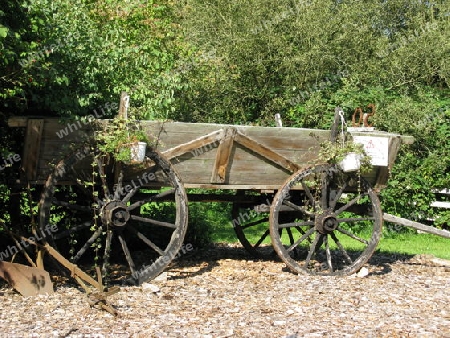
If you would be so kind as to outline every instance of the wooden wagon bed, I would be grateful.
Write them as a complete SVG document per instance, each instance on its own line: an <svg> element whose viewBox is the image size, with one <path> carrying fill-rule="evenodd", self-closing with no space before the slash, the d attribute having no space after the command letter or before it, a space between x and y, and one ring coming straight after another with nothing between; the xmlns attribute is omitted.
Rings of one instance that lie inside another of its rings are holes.
<svg viewBox="0 0 450 338"><path fill-rule="evenodd" d="M330 130L324 130L281 127L242 126L219 124L148 121L141 121L143 128L154 142L155 148L170 160L181 177L185 188L276 190L293 172L316 164L321 142L330 138ZM24 179L36 184L43 184L57 163L69 153L83 144L93 132L90 126L81 122L63 122L56 119L15 118L9 120L10 127L26 127L26 136L24 145L23 164ZM383 138L387 139L386 155L387 161L386 166L375 166L373 171L365 176L376 189L384 187L401 143L412 143L412 138L396 134L374 131L376 132L353 132L352 136L361 136L374 139ZM68 135L60 137L64 129Z"/></svg>

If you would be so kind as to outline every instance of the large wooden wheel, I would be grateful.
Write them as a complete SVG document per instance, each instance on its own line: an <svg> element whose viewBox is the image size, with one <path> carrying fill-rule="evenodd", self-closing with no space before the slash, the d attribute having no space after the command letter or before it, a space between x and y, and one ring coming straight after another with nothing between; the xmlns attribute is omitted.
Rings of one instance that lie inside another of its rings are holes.
<svg viewBox="0 0 450 338"><path fill-rule="evenodd" d="M149 151L143 164L131 165L116 163L112 157L99 153L90 147L85 147L59 163L47 180L40 201L39 221L41 229L57 229L45 239L64 256L75 263L96 265L102 267L102 273L110 278L115 277L123 282L138 284L155 277L175 258L182 246L187 227L188 213L187 198L183 185L170 163L158 152ZM122 276L107 275L113 260L122 263L127 267Z"/></svg>
<svg viewBox="0 0 450 338"><path fill-rule="evenodd" d="M355 173L351 174L345 174L335 166L321 165L295 173L288 179L277 193L271 206L270 219L270 231L273 246L277 253L292 271L299 273L306 273L316 275L347 275L358 271L368 260L375 250L381 235L383 220L379 199L366 180ZM284 222L280 216L280 210L288 208L297 213L294 221ZM281 231L289 228L294 236L294 242L290 245L284 245Z"/></svg>

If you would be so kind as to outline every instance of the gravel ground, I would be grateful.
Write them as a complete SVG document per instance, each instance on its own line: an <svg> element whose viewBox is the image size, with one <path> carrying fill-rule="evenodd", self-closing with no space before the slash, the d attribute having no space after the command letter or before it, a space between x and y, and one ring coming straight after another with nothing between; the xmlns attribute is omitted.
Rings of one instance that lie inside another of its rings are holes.
<svg viewBox="0 0 450 338"><path fill-rule="evenodd" d="M285 270L280 261L251 261L241 248L223 245L192 254L175 263L156 281L137 287L121 287L120 292L110 297L109 301L120 313L117 317L88 305L85 293L73 284L58 284L54 295L24 298L4 285L0 290L0 336L5 337L287 337L450 337L450 265L448 261L437 261L428 256L407 257L375 255L367 265L369 276L329 277L297 276Z"/></svg>

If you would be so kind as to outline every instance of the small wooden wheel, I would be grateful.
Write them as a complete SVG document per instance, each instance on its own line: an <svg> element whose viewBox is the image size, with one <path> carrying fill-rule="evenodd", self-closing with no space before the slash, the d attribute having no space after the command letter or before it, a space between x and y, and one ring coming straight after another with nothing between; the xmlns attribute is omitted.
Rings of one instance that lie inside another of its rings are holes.
<svg viewBox="0 0 450 338"><path fill-rule="evenodd" d="M74 153L66 159L61 161L47 180L40 200L39 223L42 231L46 230L51 236L47 236L46 240L73 263L102 265L102 274L106 276L112 259L126 263L129 272L123 272L123 276L116 276L124 282L139 284L158 275L176 256L182 246L187 227L188 214L187 197L182 183L172 166L159 152L149 151L143 164L129 165L115 163L112 157L99 153L89 146ZM47 229L55 229L51 234Z"/></svg>
<svg viewBox="0 0 450 338"><path fill-rule="evenodd" d="M327 165L321 165L295 173L288 179L277 193L271 206L270 217L270 230L272 243L276 252L292 271L299 273L306 273L316 275L347 275L358 271L368 260L375 250L381 235L383 220L379 199L366 180L355 173L351 174L344 173L335 166ZM297 214L294 221L285 222L280 217L280 211L284 208L289 208ZM283 245L283 239L280 234L283 229L290 229L295 241L290 245Z"/></svg>

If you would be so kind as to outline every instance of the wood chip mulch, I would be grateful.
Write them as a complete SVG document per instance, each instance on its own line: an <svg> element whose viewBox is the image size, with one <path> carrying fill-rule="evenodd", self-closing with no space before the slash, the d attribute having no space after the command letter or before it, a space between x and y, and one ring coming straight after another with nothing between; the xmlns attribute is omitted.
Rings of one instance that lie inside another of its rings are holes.
<svg viewBox="0 0 450 338"><path fill-rule="evenodd" d="M431 256L391 256L376 254L366 266L369 272L368 276L324 277L304 275L298 276L286 271L279 260L268 261L253 260L240 248L230 245L217 245L211 248L194 253L177 261L156 280L137 287L121 287L120 292L110 297L109 301L119 313L117 317L88 305L85 293L74 284L58 284L54 295L24 298L5 285L0 290L0 337L220 337L450 337L450 262L436 259Z"/></svg>

